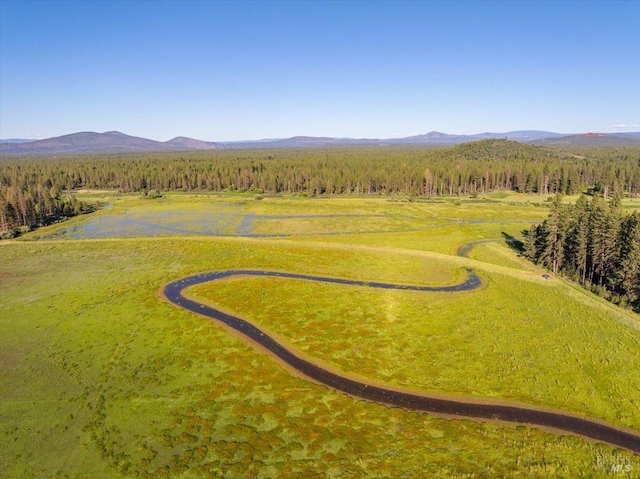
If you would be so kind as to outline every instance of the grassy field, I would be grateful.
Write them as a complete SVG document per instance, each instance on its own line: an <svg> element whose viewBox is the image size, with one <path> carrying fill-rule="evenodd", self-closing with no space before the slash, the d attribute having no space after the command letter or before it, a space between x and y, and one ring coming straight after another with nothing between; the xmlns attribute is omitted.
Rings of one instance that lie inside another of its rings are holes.
<svg viewBox="0 0 640 479"><path fill-rule="evenodd" d="M382 291L281 279L244 279L193 288L192 293L252 320L308 356L367 380L425 391L505 399L570 411L640 430L637 358L640 354L640 318L558 279L546 280L502 241L478 244L465 259L454 255L462 243L518 235L522 228L546 216L545 198L512 196L424 203L363 199L254 198L250 196L172 195L155 201L102 193L82 197L110 203L110 208L0 244L0 477L252 477L611 477L611 466L630 465L632 473L640 471L639 457L609 446L528 427L438 418L356 400L291 375L273 359L217 325L163 301L158 293L165 282L202 271L235 268L259 268L360 279L422 284L449 284L463 279L465 267L473 267L484 281L481 290L455 294ZM131 234L121 234L128 221Z"/></svg>
<svg viewBox="0 0 640 479"><path fill-rule="evenodd" d="M556 408L603 419L640 430L640 396L637 382L632 381L628 367L636 361L640 342L640 327L634 331L609 312L566 300L566 293L561 285L546 285L494 274L481 275L489 285L480 291L451 294L377 290L283 279L257 278L195 287L197 295L254 320L283 337L296 349L346 372L411 389L507 399Z"/></svg>

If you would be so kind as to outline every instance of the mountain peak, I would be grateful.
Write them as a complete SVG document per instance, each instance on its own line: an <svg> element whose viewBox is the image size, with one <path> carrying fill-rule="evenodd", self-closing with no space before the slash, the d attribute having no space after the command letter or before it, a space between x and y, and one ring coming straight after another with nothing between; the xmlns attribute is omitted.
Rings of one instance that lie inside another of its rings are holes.
<svg viewBox="0 0 640 479"><path fill-rule="evenodd" d="M436 131L432 131L420 136L427 138L438 139L446 138L455 135L452 135Z"/></svg>
<svg viewBox="0 0 640 479"><path fill-rule="evenodd" d="M178 136L164 143L166 145L173 147L177 149L192 150L201 150L214 149L220 147L216 143L204 141L187 137L182 136Z"/></svg>

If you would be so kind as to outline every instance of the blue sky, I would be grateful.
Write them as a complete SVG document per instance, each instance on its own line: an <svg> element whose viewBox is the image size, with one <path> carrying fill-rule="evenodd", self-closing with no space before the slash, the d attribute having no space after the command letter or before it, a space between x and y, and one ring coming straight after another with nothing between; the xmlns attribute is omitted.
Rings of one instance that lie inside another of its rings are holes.
<svg viewBox="0 0 640 479"><path fill-rule="evenodd" d="M0 138L42 138L80 131L117 131L164 141L179 135L214 141L287 137L298 135L381 138L421 134L433 130L462 134L530 129L570 132L640 131L640 1L377 2L165 2L0 1Z"/></svg>

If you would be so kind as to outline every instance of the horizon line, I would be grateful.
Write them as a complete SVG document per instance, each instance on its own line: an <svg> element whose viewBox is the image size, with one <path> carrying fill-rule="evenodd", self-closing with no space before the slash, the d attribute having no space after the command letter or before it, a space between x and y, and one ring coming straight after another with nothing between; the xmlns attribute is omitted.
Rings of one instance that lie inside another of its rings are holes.
<svg viewBox="0 0 640 479"><path fill-rule="evenodd" d="M494 131L484 131L470 134L462 133L449 133L437 130L432 130L425 133L420 133L403 136L396 135L383 137L343 136L296 134L289 136L275 137L252 139L228 140L205 140L192 136L180 135L174 136L167 140L159 140L154 138L141 136L134 134L125 133L118 130L109 130L101 132L90 130L84 130L52 136L40 137L39 138L29 137L13 136L5 138L0 138L0 141L23 140L34 141L38 141L56 138L83 133L90 133L103 135L109 133L118 133L128 136L141 138L154 141L161 143L166 143L177 138L186 138L194 140L215 143L229 143L262 142L277 141L298 138L326 138L340 140L396 140L428 135L434 133L457 137L485 135L491 134L502 135L511 133L528 132L542 132L565 136L595 134L607 135L618 134L640 133L640 130L636 131L607 131L608 129L601 131L594 130L581 132L558 132L549 130L529 129L524 130Z"/></svg>

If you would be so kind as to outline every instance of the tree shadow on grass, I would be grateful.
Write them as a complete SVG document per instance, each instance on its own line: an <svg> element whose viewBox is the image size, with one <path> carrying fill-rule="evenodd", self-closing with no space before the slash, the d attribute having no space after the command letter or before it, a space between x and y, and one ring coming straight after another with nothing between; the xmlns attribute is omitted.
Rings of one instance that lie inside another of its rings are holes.
<svg viewBox="0 0 640 479"><path fill-rule="evenodd" d="M520 240L512 236L505 232L501 232L502 236L509 247L520 255L524 254L524 243Z"/></svg>

